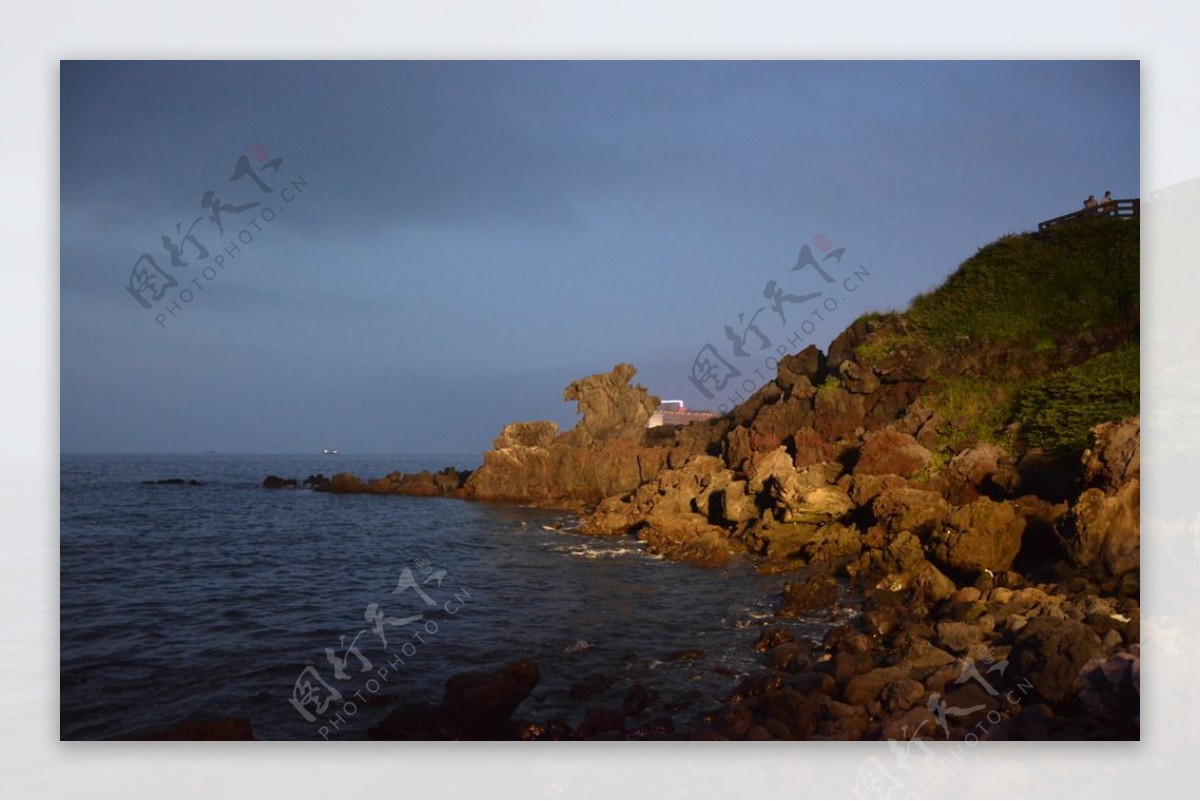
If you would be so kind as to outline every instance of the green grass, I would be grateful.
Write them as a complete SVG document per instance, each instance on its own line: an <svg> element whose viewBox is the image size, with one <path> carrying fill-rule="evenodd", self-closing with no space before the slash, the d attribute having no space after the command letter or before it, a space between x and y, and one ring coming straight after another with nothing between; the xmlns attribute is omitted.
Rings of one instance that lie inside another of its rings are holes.
<svg viewBox="0 0 1200 801"><path fill-rule="evenodd" d="M1041 447L1050 452L1064 455L1082 452L1088 445L1088 430L1096 424L1138 414L1140 403L1140 356L1138 343L1130 343L1074 367L1052 374L1026 388L1016 400L1015 417L1022 425L1022 437L1030 445Z"/></svg>
<svg viewBox="0 0 1200 801"><path fill-rule="evenodd" d="M906 316L910 325L937 346L960 342L965 338L977 344L1041 347L1084 332L1116 327L1128 321L1130 310L1138 301L1140 222L1136 219L1098 218L1061 227L1052 238L1042 241L1023 235L1009 235L979 250L937 289L914 299Z"/></svg>
<svg viewBox="0 0 1200 801"><path fill-rule="evenodd" d="M962 375L939 376L935 381L935 386L926 391L925 400L945 421L939 431L941 441L935 450L955 451L978 442L1001 442L1005 440L1004 428L1012 419L1013 401L1019 386L1017 381L1000 382Z"/></svg>

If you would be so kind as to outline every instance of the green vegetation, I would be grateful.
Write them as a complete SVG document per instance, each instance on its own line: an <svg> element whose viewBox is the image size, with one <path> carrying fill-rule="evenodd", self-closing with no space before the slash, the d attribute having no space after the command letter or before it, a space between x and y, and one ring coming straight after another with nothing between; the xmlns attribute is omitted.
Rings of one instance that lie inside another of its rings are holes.
<svg viewBox="0 0 1200 801"><path fill-rule="evenodd" d="M825 379L817 388L818 395L827 399L832 395L842 388L839 379L833 375L829 375Z"/></svg>
<svg viewBox="0 0 1200 801"><path fill-rule="evenodd" d="M1081 364L1053 374L1033 384L1020 393L1016 403L1016 417L1022 424L1023 437L1028 444L1042 447L1051 452L1063 454L1080 452L1088 445L1088 430L1098 423L1138 414L1140 393L1139 364L1139 349L1137 343L1130 343Z"/></svg>
<svg viewBox="0 0 1200 801"><path fill-rule="evenodd" d="M976 442L1004 442L1008 437L1004 430L1012 418L1013 401L1020 385L1018 381L997 382L964 375L947 375L936 378L936 387L927 392L926 401L944 421L939 432L942 441L935 451L953 452Z"/></svg>
<svg viewBox="0 0 1200 801"><path fill-rule="evenodd" d="M874 367L882 364L899 350L904 347L916 344L917 339L913 334L897 335L885 334L881 332L869 335L867 341L855 347L855 356L861 363Z"/></svg>
<svg viewBox="0 0 1200 801"><path fill-rule="evenodd" d="M981 249L935 291L915 298L906 316L910 326L936 345L947 345L967 338L977 344L1054 348L1052 344L1087 332L1126 324L1132 307L1138 302L1140 222L1135 219L1098 218L1061 227L1046 241L1027 236L1009 235Z"/></svg>

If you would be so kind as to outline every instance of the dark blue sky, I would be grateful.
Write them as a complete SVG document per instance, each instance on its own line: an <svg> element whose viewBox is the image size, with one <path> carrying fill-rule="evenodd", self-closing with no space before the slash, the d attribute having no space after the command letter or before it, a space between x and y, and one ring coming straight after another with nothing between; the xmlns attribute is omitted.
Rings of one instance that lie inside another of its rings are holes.
<svg viewBox="0 0 1200 801"><path fill-rule="evenodd" d="M628 360L652 393L715 409L738 383L709 401L688 381L696 354L709 343L746 379L808 319L807 339L823 346L863 310L901 308L989 241L1079 207L1086 194L1139 195L1139 65L1134 62L64 62L61 67L61 449L75 451L244 452L481 452L506 421L547 418L572 425L574 406L559 399L567 382ZM846 253L823 264L836 282L827 286L815 269L790 270L818 234ZM176 284L145 310L126 288L135 265ZM819 299L782 305L786 325L763 294L769 280L793 298L821 291ZM769 345L750 331L744 359L735 356L723 328L742 331L752 318ZM161 241L190 230L209 257L185 243L175 267ZM201 200L210 189L223 205L221 235ZM868 273L850 293L843 281L862 265ZM270 194L248 174L231 181L240 157ZM828 300L838 308L811 317Z"/></svg>

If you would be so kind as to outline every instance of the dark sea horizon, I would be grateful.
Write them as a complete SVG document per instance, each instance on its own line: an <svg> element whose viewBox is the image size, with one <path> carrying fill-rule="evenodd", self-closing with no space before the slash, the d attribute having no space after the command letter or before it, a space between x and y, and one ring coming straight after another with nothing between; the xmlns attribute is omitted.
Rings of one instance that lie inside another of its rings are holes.
<svg viewBox="0 0 1200 801"><path fill-rule="evenodd" d="M784 577L757 575L748 557L714 570L673 563L651 555L631 537L590 537L571 533L571 515L534 508L440 498L326 494L304 489L262 489L267 474L302 480L311 474L349 471L363 477L446 468L475 469L480 458L460 455L62 454L60 466L60 737L65 740L135 738L192 721L248 717L258 739L360 739L398 703L440 702L447 677L464 671L493 670L518 659L534 659L542 680L514 717L543 723L555 717L577 727L587 706L616 705L634 683L647 689L651 702L643 719L670 713L685 724L717 706L745 674L760 667L752 645L771 617ZM818 639L841 610L792 623ZM583 702L570 688L585 677L604 690ZM179 478L199 485L142 483Z"/></svg>

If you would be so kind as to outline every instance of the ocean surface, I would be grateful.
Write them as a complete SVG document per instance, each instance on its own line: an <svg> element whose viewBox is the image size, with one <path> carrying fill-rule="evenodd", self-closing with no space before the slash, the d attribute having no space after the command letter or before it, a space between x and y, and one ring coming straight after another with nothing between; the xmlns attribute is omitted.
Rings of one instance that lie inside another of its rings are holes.
<svg viewBox="0 0 1200 801"><path fill-rule="evenodd" d="M323 494L303 489L265 490L260 485L268 473L301 480L313 473L355 472L361 477L478 465L478 456L248 456L213 454L176 456L64 455L61 461L60 597L60 737L65 740L134 737L194 720L248 717L258 739L360 739L399 702L440 701L447 678L458 672L491 669L525 658L538 662L542 680L514 717L544 723L555 716L575 727L589 705L616 705L633 683L646 687L652 701L642 720L670 712L682 723L712 709L760 659L752 649L786 578L756 575L748 558L719 569L694 568L650 556L631 538L596 538L571 533L572 517L544 510L437 498ZM572 684L601 674L605 691L585 701L571 698ZM794 623L818 638L841 611ZM195 480L202 485L142 484L168 478Z"/></svg>

